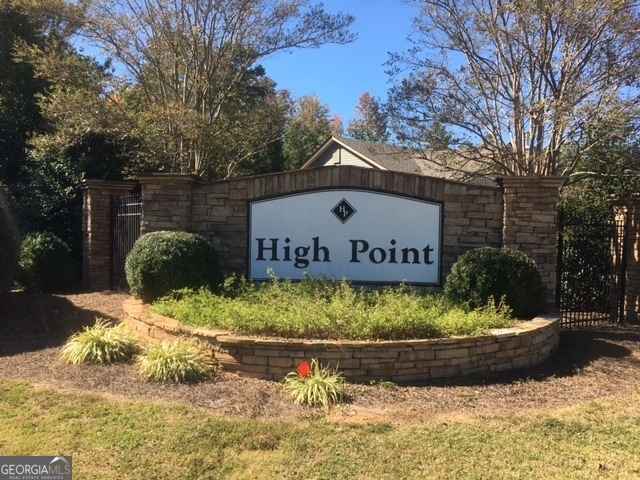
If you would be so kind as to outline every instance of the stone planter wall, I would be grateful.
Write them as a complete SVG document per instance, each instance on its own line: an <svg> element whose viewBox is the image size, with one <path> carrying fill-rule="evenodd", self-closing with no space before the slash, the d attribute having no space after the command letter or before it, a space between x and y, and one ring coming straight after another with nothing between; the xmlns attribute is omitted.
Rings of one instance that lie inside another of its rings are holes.
<svg viewBox="0 0 640 480"><path fill-rule="evenodd" d="M280 380L299 365L314 358L338 368L349 381L360 382L384 380L403 383L447 377L502 371L534 366L545 361L559 346L560 315L541 316L529 321L518 323L514 328L493 330L490 335L481 337L426 340L369 342L359 341L338 342L266 339L238 336L224 331L185 326L170 318L152 314L142 302L130 300L125 303L128 325L151 342L174 339L180 335L193 336L210 345L215 356L225 370L245 376L273 380Z"/></svg>

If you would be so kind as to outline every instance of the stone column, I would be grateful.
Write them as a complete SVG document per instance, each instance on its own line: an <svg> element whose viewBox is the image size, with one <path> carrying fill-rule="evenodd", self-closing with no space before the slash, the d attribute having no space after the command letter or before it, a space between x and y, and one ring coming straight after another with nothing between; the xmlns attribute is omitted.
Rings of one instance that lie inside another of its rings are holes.
<svg viewBox="0 0 640 480"><path fill-rule="evenodd" d="M551 305L555 304L556 296L557 240L557 209L559 197L559 191L567 178L558 176L535 177L531 176L513 176L498 178L499 184L503 189L504 204L503 219L503 246L525 253L535 261L541 274L543 283L547 290L547 303Z"/></svg>
<svg viewBox="0 0 640 480"><path fill-rule="evenodd" d="M616 259L616 261L626 261L625 276L624 280L625 286L624 309L624 321L632 323L640 323L640 195L636 194L630 197L615 198L612 202L616 219L619 224L626 224L625 236L623 244L626 248L622 259Z"/></svg>
<svg viewBox="0 0 640 480"><path fill-rule="evenodd" d="M112 195L117 196L131 192L136 185L135 181L125 181L117 182L98 180L85 180L80 183L83 194L83 277L82 282L84 288L94 290L108 290L110 286L110 200Z"/></svg>
<svg viewBox="0 0 640 480"><path fill-rule="evenodd" d="M136 174L135 178L140 182L142 189L142 205L141 234L164 230L190 231L192 227L192 220L191 216L192 206L193 185L202 181L200 176L189 174L161 173Z"/></svg>

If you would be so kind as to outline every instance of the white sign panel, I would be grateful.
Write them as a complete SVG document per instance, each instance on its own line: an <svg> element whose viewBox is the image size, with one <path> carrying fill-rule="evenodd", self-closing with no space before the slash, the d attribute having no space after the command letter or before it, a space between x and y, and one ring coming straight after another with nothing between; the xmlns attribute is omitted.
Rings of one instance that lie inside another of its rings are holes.
<svg viewBox="0 0 640 480"><path fill-rule="evenodd" d="M327 278L346 279L356 282L433 284L440 284L442 205L406 197L363 190L323 190L251 202L249 216L249 276L257 280L268 279L267 270L271 267L279 278L303 279L305 271L313 277L323 275Z"/></svg>

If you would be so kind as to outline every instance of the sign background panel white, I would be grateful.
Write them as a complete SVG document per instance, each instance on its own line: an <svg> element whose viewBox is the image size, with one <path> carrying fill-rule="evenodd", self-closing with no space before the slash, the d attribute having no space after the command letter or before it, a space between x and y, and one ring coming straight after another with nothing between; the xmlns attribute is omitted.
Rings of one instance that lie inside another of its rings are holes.
<svg viewBox="0 0 640 480"><path fill-rule="evenodd" d="M298 194L253 202L249 206L249 277L260 280L268 279L267 270L271 267L279 278L302 279L305 271L312 276L324 275L328 278L347 279L356 282L391 283L440 284L442 205L408 197L363 190L331 189ZM339 207L345 199L348 205L342 204L351 217L338 219Z"/></svg>

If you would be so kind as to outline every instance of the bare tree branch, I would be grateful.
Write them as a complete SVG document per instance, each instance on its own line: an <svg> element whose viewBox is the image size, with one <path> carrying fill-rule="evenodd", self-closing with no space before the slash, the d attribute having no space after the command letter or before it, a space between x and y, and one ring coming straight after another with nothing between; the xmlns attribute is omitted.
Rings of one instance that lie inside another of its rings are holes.
<svg viewBox="0 0 640 480"><path fill-rule="evenodd" d="M448 143L449 149L460 157L466 166L476 165L481 169L490 164L494 174L540 175L570 174L581 157L591 146L605 140L583 134L593 121L608 125L612 135L619 134L623 121L639 105L640 51L640 15L637 2L632 0L560 0L553 2L534 0L406 0L420 7L420 15L414 20L413 49L390 58L393 76L407 70L409 75L396 83L390 92L388 108L397 137L423 149L428 148L424 135L432 125L444 125L454 140ZM479 157L470 159L471 151Z"/></svg>

